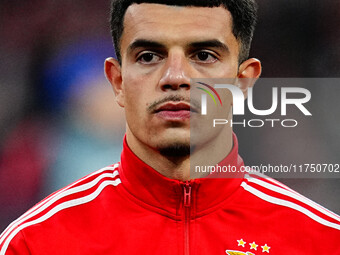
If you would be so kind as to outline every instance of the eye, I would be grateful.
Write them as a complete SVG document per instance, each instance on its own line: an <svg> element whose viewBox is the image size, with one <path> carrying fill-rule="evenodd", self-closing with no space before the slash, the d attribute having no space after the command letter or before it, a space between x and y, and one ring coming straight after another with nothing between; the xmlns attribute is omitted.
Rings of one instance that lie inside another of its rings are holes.
<svg viewBox="0 0 340 255"><path fill-rule="evenodd" d="M137 61L143 64L150 64L157 63L162 60L162 58L156 54L151 52L141 53L137 58Z"/></svg>
<svg viewBox="0 0 340 255"><path fill-rule="evenodd" d="M197 62L204 63L213 63L217 61L219 59L216 56L211 53L207 51L199 51L193 55L193 60Z"/></svg>

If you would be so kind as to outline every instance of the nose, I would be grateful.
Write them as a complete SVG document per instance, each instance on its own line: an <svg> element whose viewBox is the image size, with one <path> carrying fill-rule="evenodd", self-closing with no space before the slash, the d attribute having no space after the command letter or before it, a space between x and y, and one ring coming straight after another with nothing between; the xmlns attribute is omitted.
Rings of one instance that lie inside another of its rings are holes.
<svg viewBox="0 0 340 255"><path fill-rule="evenodd" d="M190 78L189 74L190 70L190 64L183 53L178 52L173 54L169 54L168 58L164 67L161 78L159 82L160 87L163 91L170 90L176 90L181 89L190 90Z"/></svg>

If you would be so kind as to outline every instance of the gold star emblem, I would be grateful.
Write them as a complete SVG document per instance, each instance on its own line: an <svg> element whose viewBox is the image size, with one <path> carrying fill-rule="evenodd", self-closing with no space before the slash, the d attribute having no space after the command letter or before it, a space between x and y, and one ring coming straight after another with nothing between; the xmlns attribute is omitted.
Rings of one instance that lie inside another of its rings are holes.
<svg viewBox="0 0 340 255"><path fill-rule="evenodd" d="M243 241L243 239L239 239L241 240L237 240L238 244L238 246L246 247L245 246L246 242Z"/></svg>
<svg viewBox="0 0 340 255"><path fill-rule="evenodd" d="M261 246L262 250L262 252L266 252L269 253L269 249L272 247L270 247L266 244L263 246Z"/></svg>
<svg viewBox="0 0 340 255"><path fill-rule="evenodd" d="M253 243L249 243L250 247L250 249L258 250L257 249L258 245L254 242Z"/></svg>

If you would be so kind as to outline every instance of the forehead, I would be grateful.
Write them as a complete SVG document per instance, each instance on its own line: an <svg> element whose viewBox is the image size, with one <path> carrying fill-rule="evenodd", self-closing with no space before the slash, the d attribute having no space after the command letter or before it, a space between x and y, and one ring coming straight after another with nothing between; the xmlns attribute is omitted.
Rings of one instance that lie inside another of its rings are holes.
<svg viewBox="0 0 340 255"><path fill-rule="evenodd" d="M158 4L132 4L127 10L124 19L124 28L122 38L122 47L124 41L127 43L136 39L148 39L167 42L167 44L171 43L182 42L186 43L192 40L217 39L224 41L229 39L236 40L232 33L232 18L229 11L222 7L181 7Z"/></svg>

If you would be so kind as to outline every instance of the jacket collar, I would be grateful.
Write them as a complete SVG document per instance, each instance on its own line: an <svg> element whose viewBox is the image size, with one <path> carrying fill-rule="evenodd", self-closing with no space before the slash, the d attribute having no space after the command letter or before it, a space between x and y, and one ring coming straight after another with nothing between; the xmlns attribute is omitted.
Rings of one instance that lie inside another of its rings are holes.
<svg viewBox="0 0 340 255"><path fill-rule="evenodd" d="M153 208L171 215L180 216L183 208L184 200L184 191L186 184L190 184L191 190L190 205L195 216L199 216L217 208L221 203L225 201L240 187L244 174L240 173L236 176L225 178L224 174L212 174L205 178L194 179L187 182L171 179L162 175L145 163L135 155L129 147L124 137L123 150L121 156L121 162L119 170L123 186L134 198L151 208ZM221 166L234 166L238 169L244 165L242 158L238 154L238 142L235 134L233 134L233 148L226 158L218 164Z"/></svg>

